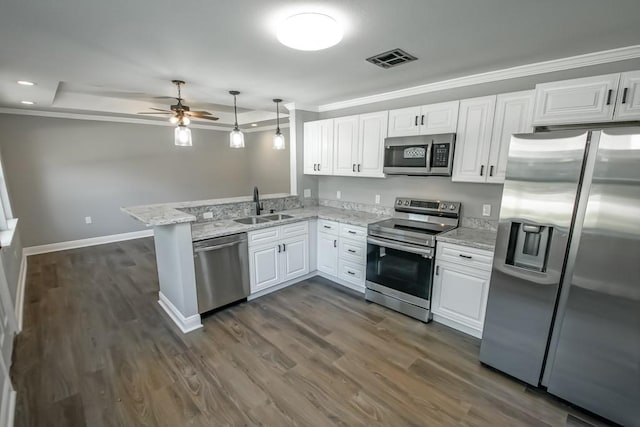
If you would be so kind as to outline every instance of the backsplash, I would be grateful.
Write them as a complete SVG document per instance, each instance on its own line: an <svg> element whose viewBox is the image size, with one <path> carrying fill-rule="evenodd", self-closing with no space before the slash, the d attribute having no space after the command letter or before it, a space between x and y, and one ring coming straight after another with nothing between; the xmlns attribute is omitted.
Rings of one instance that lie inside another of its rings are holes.
<svg viewBox="0 0 640 427"><path fill-rule="evenodd" d="M378 205L373 205L361 203L338 200L324 199L319 199L319 206L324 206L331 207L348 210L352 210L365 212L374 214L378 215L382 215L391 216L394 212L394 208Z"/></svg>
<svg viewBox="0 0 640 427"><path fill-rule="evenodd" d="M462 227L495 231L497 231L498 225L498 221L494 220L489 220L484 218L466 217L462 216L460 222L460 226Z"/></svg>
<svg viewBox="0 0 640 427"><path fill-rule="evenodd" d="M248 216L255 215L255 203L251 201L245 201L233 203L177 208L181 211L196 216L196 222L203 222L215 220L244 217ZM302 202L297 196L289 196L278 198L271 198L260 201L263 206L263 212L268 214L271 210L278 211L300 208L304 206ZM203 214L208 212L212 213L213 218L204 218Z"/></svg>

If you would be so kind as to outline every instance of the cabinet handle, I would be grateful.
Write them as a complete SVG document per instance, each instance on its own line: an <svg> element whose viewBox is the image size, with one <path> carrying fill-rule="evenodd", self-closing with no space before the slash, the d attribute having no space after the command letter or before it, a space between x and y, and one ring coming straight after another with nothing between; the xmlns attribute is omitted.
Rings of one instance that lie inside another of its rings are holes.
<svg viewBox="0 0 640 427"><path fill-rule="evenodd" d="M621 103L624 104L626 103L628 91L628 88L624 88L623 93L622 99Z"/></svg>
<svg viewBox="0 0 640 427"><path fill-rule="evenodd" d="M321 165L322 164L318 163L318 171L322 170L321 169Z"/></svg>
<svg viewBox="0 0 640 427"><path fill-rule="evenodd" d="M283 250L284 253L286 250L286 244L282 243L284 244L282 244Z"/></svg>
<svg viewBox="0 0 640 427"><path fill-rule="evenodd" d="M361 172L361 164L358 164L357 167L357 171L360 172Z"/></svg>
<svg viewBox="0 0 640 427"><path fill-rule="evenodd" d="M460 257L467 259L472 259L472 256L467 255L459 254Z"/></svg>
<svg viewBox="0 0 640 427"><path fill-rule="evenodd" d="M356 251L352 249L348 249L348 252L352 253L356 253Z"/></svg>
<svg viewBox="0 0 640 427"><path fill-rule="evenodd" d="M314 171L317 171L317 164L314 164Z"/></svg>
<svg viewBox="0 0 640 427"><path fill-rule="evenodd" d="M424 125L424 119L425 115L422 115L421 118L421 125Z"/></svg>
<svg viewBox="0 0 640 427"><path fill-rule="evenodd" d="M486 166L482 165L481 164L480 175L481 176L483 176L484 172L484 167Z"/></svg>
<svg viewBox="0 0 640 427"><path fill-rule="evenodd" d="M351 275L355 275L355 273L349 270L346 272Z"/></svg>
<svg viewBox="0 0 640 427"><path fill-rule="evenodd" d="M353 172L356 172L356 164L353 164L352 169Z"/></svg>
<svg viewBox="0 0 640 427"><path fill-rule="evenodd" d="M333 227L326 225L322 226L327 229L331 229Z"/></svg>
<svg viewBox="0 0 640 427"><path fill-rule="evenodd" d="M278 244L278 253L281 253L281 246L282 245Z"/></svg>
<svg viewBox="0 0 640 427"><path fill-rule="evenodd" d="M348 230L348 233L351 234L356 234L356 232L352 230Z"/></svg>
<svg viewBox="0 0 640 427"><path fill-rule="evenodd" d="M491 165L490 168L489 176L493 177L493 173L494 167L495 166Z"/></svg>
<svg viewBox="0 0 640 427"><path fill-rule="evenodd" d="M334 248L338 247L337 246L337 240L334 240Z"/></svg>
<svg viewBox="0 0 640 427"><path fill-rule="evenodd" d="M439 275L439 265L437 265L436 268L435 275Z"/></svg>
<svg viewBox="0 0 640 427"><path fill-rule="evenodd" d="M607 100L606 105L610 105L611 103L611 99L613 92L613 91L614 90L610 89L609 88L607 96Z"/></svg>
<svg viewBox="0 0 640 427"><path fill-rule="evenodd" d="M419 117L417 114L415 117L415 126L418 126L418 121Z"/></svg>

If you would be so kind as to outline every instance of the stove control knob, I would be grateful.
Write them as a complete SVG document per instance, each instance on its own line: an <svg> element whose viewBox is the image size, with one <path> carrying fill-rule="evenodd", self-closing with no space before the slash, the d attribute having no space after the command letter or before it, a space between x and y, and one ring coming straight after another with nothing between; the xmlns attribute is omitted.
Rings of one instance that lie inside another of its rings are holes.
<svg viewBox="0 0 640 427"><path fill-rule="evenodd" d="M443 204L440 205L440 209L446 209L447 207L447 205L443 203Z"/></svg>
<svg viewBox="0 0 640 427"><path fill-rule="evenodd" d="M408 206L409 205L409 201L407 200L404 202L405 206Z"/></svg>
<svg viewBox="0 0 640 427"><path fill-rule="evenodd" d="M398 205L402 205L402 200L398 200L397 203Z"/></svg>
<svg viewBox="0 0 640 427"><path fill-rule="evenodd" d="M449 209L451 210L455 210L455 205L451 204L450 206L449 204Z"/></svg>

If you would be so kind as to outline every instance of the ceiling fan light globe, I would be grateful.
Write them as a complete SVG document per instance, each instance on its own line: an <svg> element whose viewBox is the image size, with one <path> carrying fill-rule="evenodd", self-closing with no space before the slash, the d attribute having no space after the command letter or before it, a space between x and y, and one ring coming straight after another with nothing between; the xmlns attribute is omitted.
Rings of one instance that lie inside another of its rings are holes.
<svg viewBox="0 0 640 427"><path fill-rule="evenodd" d="M182 122L185 126L190 124L191 122L191 121L188 116L183 116L182 118Z"/></svg>
<svg viewBox="0 0 640 427"><path fill-rule="evenodd" d="M189 147L192 146L192 139L191 130L185 126L176 126L174 133L174 144L177 146L185 146Z"/></svg>
<svg viewBox="0 0 640 427"><path fill-rule="evenodd" d="M237 128L236 128L230 132L230 148L244 148L245 146L243 133Z"/></svg>
<svg viewBox="0 0 640 427"><path fill-rule="evenodd" d="M179 120L178 117L174 116L172 116L169 120L171 124L177 124Z"/></svg>

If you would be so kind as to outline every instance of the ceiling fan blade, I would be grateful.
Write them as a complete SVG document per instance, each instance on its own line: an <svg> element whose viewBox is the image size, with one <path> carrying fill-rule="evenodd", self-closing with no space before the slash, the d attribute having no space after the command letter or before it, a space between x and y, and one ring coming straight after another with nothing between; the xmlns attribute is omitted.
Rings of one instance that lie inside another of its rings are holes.
<svg viewBox="0 0 640 427"><path fill-rule="evenodd" d="M191 115L207 116L211 116L213 114L207 111L189 111L188 114Z"/></svg>
<svg viewBox="0 0 640 427"><path fill-rule="evenodd" d="M165 112L169 113L173 113L173 111L172 110L162 109L151 107L149 109L157 111Z"/></svg>
<svg viewBox="0 0 640 427"><path fill-rule="evenodd" d="M139 112L136 114L145 115L171 115L174 113L172 112Z"/></svg>
<svg viewBox="0 0 640 427"><path fill-rule="evenodd" d="M195 116L194 119L201 119L215 121L219 120L219 118L218 117L210 116L205 116L199 117Z"/></svg>

